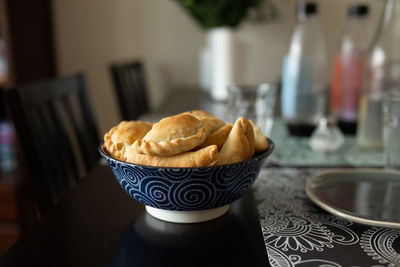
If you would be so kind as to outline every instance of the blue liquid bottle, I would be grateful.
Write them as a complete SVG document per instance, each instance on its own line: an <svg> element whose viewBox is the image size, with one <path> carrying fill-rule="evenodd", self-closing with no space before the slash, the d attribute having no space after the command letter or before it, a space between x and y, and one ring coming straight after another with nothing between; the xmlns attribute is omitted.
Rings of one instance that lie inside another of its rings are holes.
<svg viewBox="0 0 400 267"><path fill-rule="evenodd" d="M283 67L281 108L282 116L288 128L290 134L298 136L310 136L314 130L320 117L325 115L327 104L328 85L327 78L327 68L328 64L326 51L325 40L318 18L318 13L317 4L313 2L302 2L297 5L298 22L292 37L289 53L285 56Z"/></svg>

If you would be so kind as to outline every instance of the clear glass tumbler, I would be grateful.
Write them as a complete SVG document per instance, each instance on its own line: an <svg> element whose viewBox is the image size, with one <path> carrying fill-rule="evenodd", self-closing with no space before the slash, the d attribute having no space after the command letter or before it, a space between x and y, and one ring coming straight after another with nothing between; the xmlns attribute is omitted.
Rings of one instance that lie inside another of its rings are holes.
<svg viewBox="0 0 400 267"><path fill-rule="evenodd" d="M388 93L383 99L383 133L384 153L386 165L387 168L400 169L400 91Z"/></svg>
<svg viewBox="0 0 400 267"><path fill-rule="evenodd" d="M260 127L262 132L267 136L270 136L273 124L276 96L276 85L268 83L263 83L256 85L233 85L228 87L229 96L228 100L227 121L234 122L237 118L241 116L253 121L256 125Z"/></svg>

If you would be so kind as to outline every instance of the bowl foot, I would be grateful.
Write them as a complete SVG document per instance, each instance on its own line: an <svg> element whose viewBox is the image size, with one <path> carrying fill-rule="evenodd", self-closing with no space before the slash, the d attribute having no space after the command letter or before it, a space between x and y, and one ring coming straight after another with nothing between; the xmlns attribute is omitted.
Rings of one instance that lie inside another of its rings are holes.
<svg viewBox="0 0 400 267"><path fill-rule="evenodd" d="M185 211L165 210L152 207L148 206L145 207L147 212L152 216L158 219L169 222L178 223L195 223L207 221L217 218L225 214L229 209L229 204L224 206L212 209L203 210L195 211Z"/></svg>

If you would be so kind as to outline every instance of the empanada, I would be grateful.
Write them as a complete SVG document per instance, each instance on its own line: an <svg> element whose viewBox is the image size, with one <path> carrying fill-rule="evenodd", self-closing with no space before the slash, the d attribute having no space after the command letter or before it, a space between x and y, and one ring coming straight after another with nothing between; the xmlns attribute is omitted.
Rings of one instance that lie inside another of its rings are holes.
<svg viewBox="0 0 400 267"><path fill-rule="evenodd" d="M186 114L179 114L179 115L168 117L153 125L152 129L144 136L142 140L137 140L133 145L137 153L152 156L170 156L175 155L189 151L203 143L210 133L211 129L211 124L205 120L200 120L193 116Z"/></svg>
<svg viewBox="0 0 400 267"><path fill-rule="evenodd" d="M221 149L227 138L233 126L232 122L231 124L227 124L222 127L209 135L205 141L199 148L207 147L208 146L213 144L217 145L219 151Z"/></svg>
<svg viewBox="0 0 400 267"><path fill-rule="evenodd" d="M219 154L218 165L234 163L243 161L249 159L253 156L254 152L254 143L255 143L253 127L251 123L246 119L240 116L236 121L234 125Z"/></svg>
<svg viewBox="0 0 400 267"><path fill-rule="evenodd" d="M152 123L148 122L138 121L122 121L117 125L111 128L104 136L104 146L106 151L114 158L120 160L124 160L125 147L128 145L132 145L136 140L143 138L152 127Z"/></svg>
<svg viewBox="0 0 400 267"><path fill-rule="evenodd" d="M210 113L207 112L203 110L191 110L193 111L189 111L181 113L182 114L188 114L193 116L200 120L206 120L210 122L211 124L211 133L212 133L225 125L225 122L217 118Z"/></svg>
<svg viewBox="0 0 400 267"><path fill-rule="evenodd" d="M150 166L165 167L203 167L216 165L218 158L218 149L216 145L212 145L193 152L186 152L181 154L170 156L151 156L142 154L138 154L134 146L129 146L125 153L126 161L130 163Z"/></svg>
<svg viewBox="0 0 400 267"><path fill-rule="evenodd" d="M253 121L249 120L253 127L255 140L255 146L254 144L255 152L256 154L260 152L265 151L268 147L268 142L266 137L261 131L260 127L256 126Z"/></svg>

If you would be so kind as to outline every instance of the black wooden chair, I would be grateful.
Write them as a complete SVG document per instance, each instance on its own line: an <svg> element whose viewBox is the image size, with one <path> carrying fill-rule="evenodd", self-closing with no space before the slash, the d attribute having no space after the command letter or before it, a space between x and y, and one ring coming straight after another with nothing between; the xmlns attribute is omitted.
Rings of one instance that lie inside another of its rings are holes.
<svg viewBox="0 0 400 267"><path fill-rule="evenodd" d="M90 170L98 163L99 159L98 147L99 139L95 121L92 112L84 76L79 74L57 78L13 89L8 90L6 94L7 105L17 133L29 174L29 183L32 187L33 198L40 215L53 205Z"/></svg>
<svg viewBox="0 0 400 267"><path fill-rule="evenodd" d="M116 64L111 64L110 69L113 82L117 93L118 101L121 111L122 120L136 120L141 115L148 112L149 108L147 92L147 87L143 63L139 60L127 62Z"/></svg>

